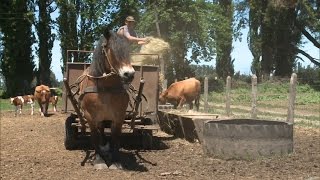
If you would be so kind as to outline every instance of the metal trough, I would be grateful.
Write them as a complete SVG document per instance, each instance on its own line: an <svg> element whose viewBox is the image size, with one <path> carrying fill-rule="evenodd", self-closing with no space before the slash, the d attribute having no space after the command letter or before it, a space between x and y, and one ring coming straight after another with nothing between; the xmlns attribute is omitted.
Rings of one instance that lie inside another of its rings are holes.
<svg viewBox="0 0 320 180"><path fill-rule="evenodd" d="M210 156L223 158L224 159L234 158L239 159L251 159L263 156L282 155L286 155L293 152L293 125L290 123L266 120L244 119L227 119L229 120L211 121L204 122L203 135L203 147L206 154Z"/></svg>

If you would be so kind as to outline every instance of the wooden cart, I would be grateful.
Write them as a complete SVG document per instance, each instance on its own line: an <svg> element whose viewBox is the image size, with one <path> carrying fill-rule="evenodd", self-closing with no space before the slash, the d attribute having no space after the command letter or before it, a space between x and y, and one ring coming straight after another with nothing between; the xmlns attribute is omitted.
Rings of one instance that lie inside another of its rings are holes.
<svg viewBox="0 0 320 180"><path fill-rule="evenodd" d="M123 144L127 144L142 145L142 148L146 149L150 149L152 146L153 131L159 129L157 121L157 112L159 89L159 70L158 66L149 66L133 65L136 72L133 82L131 83L132 87L128 91L130 98L130 102L127 111L125 122L122 129ZM86 120L82 113L78 97L77 87L73 84L86 68L90 66L90 63L76 63L71 62L67 63L66 72L64 76L63 109L65 113L70 113L70 115L65 122L65 137L64 142L65 148L69 150L76 149L84 143L88 143L88 137L90 137L90 129L87 124ZM106 136L110 135L110 127L106 126L105 130Z"/></svg>

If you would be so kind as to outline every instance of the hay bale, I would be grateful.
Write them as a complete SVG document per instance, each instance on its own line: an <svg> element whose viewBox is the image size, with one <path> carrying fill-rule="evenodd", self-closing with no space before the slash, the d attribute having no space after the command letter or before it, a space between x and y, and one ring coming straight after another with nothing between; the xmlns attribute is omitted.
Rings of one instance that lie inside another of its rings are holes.
<svg viewBox="0 0 320 180"><path fill-rule="evenodd" d="M149 37L147 37L148 43L143 45L142 46L139 52L139 53L146 54L157 54L161 56L162 55L168 51L170 47L168 43L163 40L159 38ZM137 65L159 65L160 63L158 59L158 56L156 55L150 56L152 55L133 55L132 58L132 64Z"/></svg>

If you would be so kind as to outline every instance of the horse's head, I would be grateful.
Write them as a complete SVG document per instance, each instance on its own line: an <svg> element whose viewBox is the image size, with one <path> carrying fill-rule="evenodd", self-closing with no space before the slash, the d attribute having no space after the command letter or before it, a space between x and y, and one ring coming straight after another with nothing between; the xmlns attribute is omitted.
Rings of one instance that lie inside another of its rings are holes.
<svg viewBox="0 0 320 180"><path fill-rule="evenodd" d="M114 72L119 75L124 85L125 84L130 84L132 81L134 77L135 71L131 64L130 59L130 49L128 41L121 36L120 36L113 32L106 29L103 35L105 39L105 40L102 44L101 43L103 54L104 52L106 69Z"/></svg>

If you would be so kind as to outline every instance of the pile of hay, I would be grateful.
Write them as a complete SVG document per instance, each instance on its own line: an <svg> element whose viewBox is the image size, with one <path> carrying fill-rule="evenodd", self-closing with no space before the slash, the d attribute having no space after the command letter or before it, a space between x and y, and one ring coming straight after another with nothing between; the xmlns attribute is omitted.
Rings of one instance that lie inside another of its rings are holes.
<svg viewBox="0 0 320 180"><path fill-rule="evenodd" d="M143 45L142 46L139 53L148 54L157 54L160 56L161 56L166 53L167 53L170 47L168 43L163 40L159 38L149 37L147 37L148 43ZM159 65L160 63L158 59L158 56L156 55L150 56L152 55L132 55L132 63L136 65Z"/></svg>

